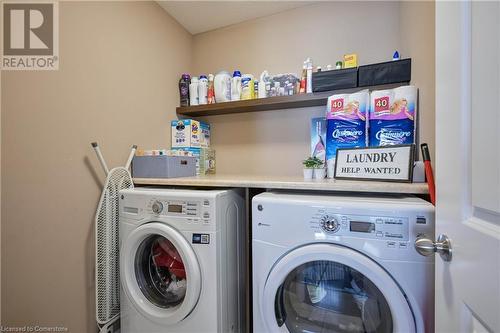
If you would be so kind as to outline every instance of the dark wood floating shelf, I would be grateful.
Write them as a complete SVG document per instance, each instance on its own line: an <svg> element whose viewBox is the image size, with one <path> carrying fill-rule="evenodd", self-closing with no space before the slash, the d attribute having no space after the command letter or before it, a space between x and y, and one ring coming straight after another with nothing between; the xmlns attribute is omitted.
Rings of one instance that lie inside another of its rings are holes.
<svg viewBox="0 0 500 333"><path fill-rule="evenodd" d="M323 92L304 94L300 94L289 96L281 96L265 98L237 101L185 107L176 107L177 114L186 117L193 117L219 115L239 113L267 111L283 109L302 108L306 107L325 106L329 96L338 93L349 93L372 87L359 87L347 89ZM376 89L385 89L392 88L403 85L408 83L390 84L389 85L377 86Z"/></svg>

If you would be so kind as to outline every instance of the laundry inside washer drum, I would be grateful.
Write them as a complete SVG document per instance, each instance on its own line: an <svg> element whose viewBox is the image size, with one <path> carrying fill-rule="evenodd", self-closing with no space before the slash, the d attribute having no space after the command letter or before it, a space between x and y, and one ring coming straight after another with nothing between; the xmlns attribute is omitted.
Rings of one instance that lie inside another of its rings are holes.
<svg viewBox="0 0 500 333"><path fill-rule="evenodd" d="M309 332L393 332L392 318L388 303L378 288L365 276L351 267L331 261L312 261L296 267L287 277L276 293L275 302L275 313L279 327L285 325L290 333Z"/></svg>
<svg viewBox="0 0 500 333"><path fill-rule="evenodd" d="M158 307L165 308L175 307L183 301L186 293L187 281L186 271L181 256L175 247L169 240L162 236L156 235L152 235L142 241L136 253L135 260L135 273L137 281L141 290L147 299Z"/></svg>

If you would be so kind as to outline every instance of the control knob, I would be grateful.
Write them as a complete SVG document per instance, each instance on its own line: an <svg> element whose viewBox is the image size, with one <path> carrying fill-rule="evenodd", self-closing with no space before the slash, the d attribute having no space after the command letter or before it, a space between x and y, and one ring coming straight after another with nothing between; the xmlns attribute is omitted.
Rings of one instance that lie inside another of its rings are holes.
<svg viewBox="0 0 500 333"><path fill-rule="evenodd" d="M334 233L338 231L340 227L340 225L338 221L333 217L328 216L324 216L321 221L321 226L324 231L330 233Z"/></svg>
<svg viewBox="0 0 500 333"><path fill-rule="evenodd" d="M163 204L159 201L155 201L152 205L152 209L153 213L158 214L160 214L163 210Z"/></svg>

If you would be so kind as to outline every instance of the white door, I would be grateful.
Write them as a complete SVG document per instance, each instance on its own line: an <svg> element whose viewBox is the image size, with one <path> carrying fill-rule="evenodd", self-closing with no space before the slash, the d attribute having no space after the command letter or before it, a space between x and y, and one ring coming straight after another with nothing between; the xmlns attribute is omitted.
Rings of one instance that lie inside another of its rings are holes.
<svg viewBox="0 0 500 333"><path fill-rule="evenodd" d="M148 319L163 325L171 325L179 322L188 316L197 304L201 290L201 274L197 258L189 242L177 231L164 223L158 222L151 222L142 225L132 231L122 244L120 258L122 287L133 306Z"/></svg>
<svg viewBox="0 0 500 333"><path fill-rule="evenodd" d="M436 332L500 332L500 115L500 87L499 83L500 69L500 42L500 5L498 1L490 2L436 2L436 176L437 186L436 235L445 234L451 240L452 252L451 261L444 261L440 256L436 256Z"/></svg>

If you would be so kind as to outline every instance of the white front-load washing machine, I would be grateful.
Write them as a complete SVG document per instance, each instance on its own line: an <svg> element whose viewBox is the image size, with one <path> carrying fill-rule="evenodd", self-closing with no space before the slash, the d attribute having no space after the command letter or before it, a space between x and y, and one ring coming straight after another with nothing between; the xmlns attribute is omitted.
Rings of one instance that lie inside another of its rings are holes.
<svg viewBox="0 0 500 333"><path fill-rule="evenodd" d="M244 308L243 280L244 268L244 220L245 212L243 194L236 190L192 190L135 188L121 191L119 203L120 227L121 333L206 332L240 332L243 324Z"/></svg>
<svg viewBox="0 0 500 333"><path fill-rule="evenodd" d="M432 332L434 324L434 257L423 257L414 250L414 242L419 236L434 239L434 207L418 197L402 196L364 196L316 195L273 193L264 193L254 197L252 202L253 326L255 333L296 332Z"/></svg>

